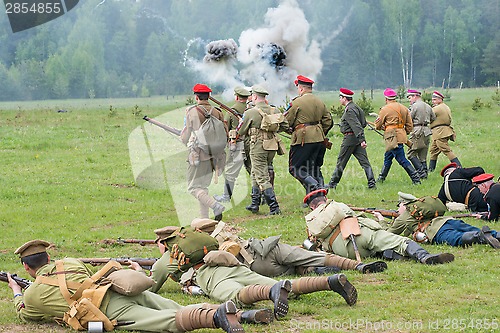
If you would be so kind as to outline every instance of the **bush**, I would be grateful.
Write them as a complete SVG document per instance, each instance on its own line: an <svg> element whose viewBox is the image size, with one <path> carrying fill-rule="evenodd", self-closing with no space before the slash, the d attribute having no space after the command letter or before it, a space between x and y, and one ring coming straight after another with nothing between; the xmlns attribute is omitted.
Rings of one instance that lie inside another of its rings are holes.
<svg viewBox="0 0 500 333"><path fill-rule="evenodd" d="M366 97L366 94L364 89L361 93L361 99L356 102L357 105L364 111L365 115L367 115L372 112L374 111L374 107L372 105L372 100Z"/></svg>

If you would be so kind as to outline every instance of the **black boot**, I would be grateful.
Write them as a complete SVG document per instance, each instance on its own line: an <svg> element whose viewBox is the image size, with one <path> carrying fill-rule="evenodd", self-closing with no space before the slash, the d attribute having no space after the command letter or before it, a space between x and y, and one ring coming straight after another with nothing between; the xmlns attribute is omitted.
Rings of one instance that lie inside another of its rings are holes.
<svg viewBox="0 0 500 333"><path fill-rule="evenodd" d="M415 156L410 159L409 160L417 173L419 179L425 178L423 176L423 167L419 159Z"/></svg>
<svg viewBox="0 0 500 333"><path fill-rule="evenodd" d="M418 261L424 264L432 265L437 264L442 264L454 261L454 255L449 253L431 254L424 249L414 241L409 241L406 250L406 254L413 259Z"/></svg>
<svg viewBox="0 0 500 333"><path fill-rule="evenodd" d="M437 160L430 160L429 164L429 168L428 170L429 172L433 172L435 169L437 164Z"/></svg>
<svg viewBox="0 0 500 333"><path fill-rule="evenodd" d="M410 177L414 185L415 184L420 184L420 179L418 174L413 166L409 163L408 164L404 164L403 167L404 169Z"/></svg>
<svg viewBox="0 0 500 333"><path fill-rule="evenodd" d="M376 183L373 171L371 167L364 169L365 173L368 183L368 188L371 189L377 188L376 187Z"/></svg>
<svg viewBox="0 0 500 333"><path fill-rule="evenodd" d="M273 311L269 309L254 309L256 310L252 310L242 311L240 319L240 323L259 324L268 324L272 322L273 320Z"/></svg>
<svg viewBox="0 0 500 333"><path fill-rule="evenodd" d="M213 318L215 326L229 333L244 332L243 328L238 321L236 317L237 309L235 303L232 301L227 301L219 306L219 308L217 309Z"/></svg>
<svg viewBox="0 0 500 333"><path fill-rule="evenodd" d="M475 244L481 244L480 231L470 231L464 233L461 238L462 244L462 246L469 246Z"/></svg>
<svg viewBox="0 0 500 333"><path fill-rule="evenodd" d="M369 263L367 264L361 263L356 266L356 270L364 274L382 272L386 269L387 269L387 265L385 262L381 261L377 261L375 262Z"/></svg>
<svg viewBox="0 0 500 333"><path fill-rule="evenodd" d="M225 208L223 205L218 202L216 202L211 208L213 209L214 215L214 220L219 221L223 220L222 219L222 215Z"/></svg>
<svg viewBox="0 0 500 333"><path fill-rule="evenodd" d="M381 182L385 181L386 178L389 172L390 168L390 166L383 165L382 169L377 179L377 182Z"/></svg>
<svg viewBox="0 0 500 333"><path fill-rule="evenodd" d="M331 290L337 293L343 297L348 305L353 306L357 301L357 291L353 285L349 282L344 274L335 274L335 275L328 277L328 283Z"/></svg>
<svg viewBox="0 0 500 333"><path fill-rule="evenodd" d="M281 214L281 212L274 191L272 187L265 190L263 191L266 202L269 206L270 210L269 215L277 215Z"/></svg>
<svg viewBox="0 0 500 333"><path fill-rule="evenodd" d="M424 159L424 161L420 161L422 166L422 171L421 178L426 179L427 179L428 175L428 172L427 163Z"/></svg>
<svg viewBox="0 0 500 333"><path fill-rule="evenodd" d="M483 226L481 229L480 236L484 241L485 244L489 244L491 246L496 249L500 249L500 241L491 234L492 230L487 226ZM497 236L498 238L498 233Z"/></svg>
<svg viewBox="0 0 500 333"><path fill-rule="evenodd" d="M382 259L391 261L394 260L409 260L409 257L404 256L396 252L392 249L387 249L389 250L385 250L379 255Z"/></svg>
<svg viewBox="0 0 500 333"><path fill-rule="evenodd" d="M456 157L453 159L449 161L453 163L456 163L459 167L463 167L462 166L458 158Z"/></svg>
<svg viewBox="0 0 500 333"><path fill-rule="evenodd" d="M261 196L261 192L259 188L260 187L252 187L251 200L251 204L245 207L245 208L253 213L257 213L259 211L259 207Z"/></svg>
<svg viewBox="0 0 500 333"><path fill-rule="evenodd" d="M269 293L269 299L274 302L274 314L277 319L284 317L288 312L288 295L292 289L292 284L290 280L281 280L272 286Z"/></svg>
<svg viewBox="0 0 500 333"><path fill-rule="evenodd" d="M225 183L224 190L224 194L220 195L214 195L214 199L219 202L229 202L231 199L234 187L234 182L230 182L226 180Z"/></svg>
<svg viewBox="0 0 500 333"><path fill-rule="evenodd" d="M302 184L306 190L306 193L309 193L316 190L320 189L320 185L318 181L314 178L311 176L307 176L304 180L303 178Z"/></svg>

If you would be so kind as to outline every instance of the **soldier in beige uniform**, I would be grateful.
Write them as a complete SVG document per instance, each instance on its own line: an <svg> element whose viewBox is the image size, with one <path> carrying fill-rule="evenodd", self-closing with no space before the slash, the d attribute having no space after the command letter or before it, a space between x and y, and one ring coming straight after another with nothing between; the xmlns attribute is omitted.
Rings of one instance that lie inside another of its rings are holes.
<svg viewBox="0 0 500 333"><path fill-rule="evenodd" d="M410 113L413 123L413 129L410 135L411 146L408 151L407 156L409 161L411 162L418 173L421 179L426 179L428 170L427 167L427 156L429 147L431 132L429 124L434 121L436 117L430 106L422 100L420 91L413 89L408 89L408 97L410 100Z"/></svg>
<svg viewBox="0 0 500 333"><path fill-rule="evenodd" d="M68 323L76 325L84 325L80 330L86 329L87 323L77 319L69 306L76 300L82 302L89 298L93 305L87 305L84 309L93 309L86 316L93 312L101 316L91 321L102 321L107 332L115 328L125 330L156 332L184 332L202 328L220 328L227 332L244 332L237 320L235 303L229 301L219 306L210 304L201 304L186 306L182 306L171 300L167 299L148 291L141 292L136 295L124 295L114 291L110 288L110 284L94 284L99 273L93 274L80 260L68 258L51 262L46 250L50 243L39 240L35 240L24 244L14 252L20 256L25 269L29 275L36 279L34 283L28 287L23 296L20 286L9 276L9 287L13 290L15 307L18 317L25 321L51 321L55 319L65 317ZM76 313L86 313L80 310Z"/></svg>
<svg viewBox="0 0 500 333"><path fill-rule="evenodd" d="M312 94L312 88L314 81L300 74L295 81L298 90L299 96L293 99L285 114L291 130L293 129L289 155L289 173L299 181L306 190L306 194L319 189L324 188L324 180L321 169L323 163L326 150L326 135L333 125L332 117L325 105L319 98Z"/></svg>
<svg viewBox="0 0 500 333"><path fill-rule="evenodd" d="M444 97L439 91L434 91L432 95L432 102L435 106L433 108L436 118L430 125L432 132L432 141L430 149L430 156L429 171L431 172L435 170L437 162L438 156L441 153L445 154L451 162L453 162L460 166L462 165L455 154L451 149L449 145L449 140L455 141L455 132L451 126L452 118L450 109L443 101Z"/></svg>
<svg viewBox="0 0 500 333"><path fill-rule="evenodd" d="M252 183L251 204L245 208L254 213L258 213L262 192L270 209L270 215L275 215L281 213L273 187L270 181L269 168L277 152L282 154L281 147L281 141L277 135L277 132L288 130L288 123L278 109L267 104L266 102L267 90L263 87L255 84L252 88L252 99L255 105L253 108L247 110L244 114L242 122L238 128L238 135L250 136L250 157L252 166L251 173ZM274 130L267 130L262 128L263 120L265 115L275 115L277 123Z"/></svg>
<svg viewBox="0 0 500 333"><path fill-rule="evenodd" d="M205 120L205 114L210 112L213 117L223 121L223 113L218 109L210 105L208 99L211 89L205 85L201 84L196 84L193 89L197 105L188 107L186 111L185 124L180 136L183 143L187 145L190 149L187 174L188 184L188 191L192 195L199 201L200 209L200 217L208 217L209 208L212 208L216 220L220 220L225 207L208 194L208 189L215 171L217 174L223 170L225 159L225 153L222 153L218 156L211 156L193 145L193 140L195 139L194 132L200 129L201 125ZM226 128L226 143L227 141L227 126Z"/></svg>
<svg viewBox="0 0 500 333"><path fill-rule="evenodd" d="M227 125L229 133L229 149L225 167L224 175L225 179L224 194L213 196L219 202L229 202L232 196L236 180L243 165L247 164L246 160L249 160L249 156L246 156L246 145L249 145L249 140L243 136L241 137L237 135L237 127L239 124L239 119L234 115L229 112L227 112L225 116L225 121ZM251 94L248 90L243 87L238 86L234 88L235 102L231 107L234 110L242 117L245 112L248 98Z"/></svg>
<svg viewBox="0 0 500 333"><path fill-rule="evenodd" d="M387 88L384 92L386 106L381 108L378 118L375 121L375 127L379 130L384 130L384 138L386 147L386 151L384 157L384 163L377 181L382 182L386 179L392 164L392 160L395 158L397 162L401 165L410 177L414 184L420 184L420 179L415 169L406 158L403 146L408 140L407 136L413 129L413 125L411 117L407 108L396 101L397 94L393 89Z"/></svg>

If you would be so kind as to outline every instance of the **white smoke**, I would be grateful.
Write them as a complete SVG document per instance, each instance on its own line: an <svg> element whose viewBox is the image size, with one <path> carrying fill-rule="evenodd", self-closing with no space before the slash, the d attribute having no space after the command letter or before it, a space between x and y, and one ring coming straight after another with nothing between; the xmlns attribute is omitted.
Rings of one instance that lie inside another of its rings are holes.
<svg viewBox="0 0 500 333"><path fill-rule="evenodd" d="M323 64L321 60L321 51L319 43L314 40L310 41L308 36L310 26L296 0L282 0L278 8L269 8L265 15L264 26L256 29L248 29L242 32L239 38L239 45L236 59L229 57L218 58L218 61L189 61L190 65L197 71L204 75L209 83L223 86L225 90L224 96L232 96L232 89L237 85L251 86L255 84L261 84L270 92L269 99L271 103L282 105L287 97L292 97L296 95L296 90L293 84L296 75L302 74L315 80L321 71ZM217 45L212 44L210 48L211 52L215 52L213 47ZM280 58L277 64L276 57Z"/></svg>

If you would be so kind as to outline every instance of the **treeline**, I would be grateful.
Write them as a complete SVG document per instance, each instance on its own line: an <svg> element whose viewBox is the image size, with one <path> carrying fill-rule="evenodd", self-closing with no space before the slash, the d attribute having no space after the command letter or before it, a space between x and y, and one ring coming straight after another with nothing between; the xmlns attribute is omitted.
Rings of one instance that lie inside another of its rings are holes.
<svg viewBox="0 0 500 333"><path fill-rule="evenodd" d="M265 0L244 1L240 0L183 1L179 0L85 0L61 18L29 30L12 34L6 14L0 16L0 100L20 100L121 97L186 94L199 77L186 65L186 56L203 59L205 45L210 41L231 38L237 41L242 31L264 25L264 15L269 7L278 7L281 1ZM319 90L334 90L343 85L355 89L384 88L388 86L437 87L468 87L496 85L500 77L500 0L357 0L353 1L333 0L304 0L296 1L310 24L309 36L321 44L323 68L317 80Z"/></svg>

